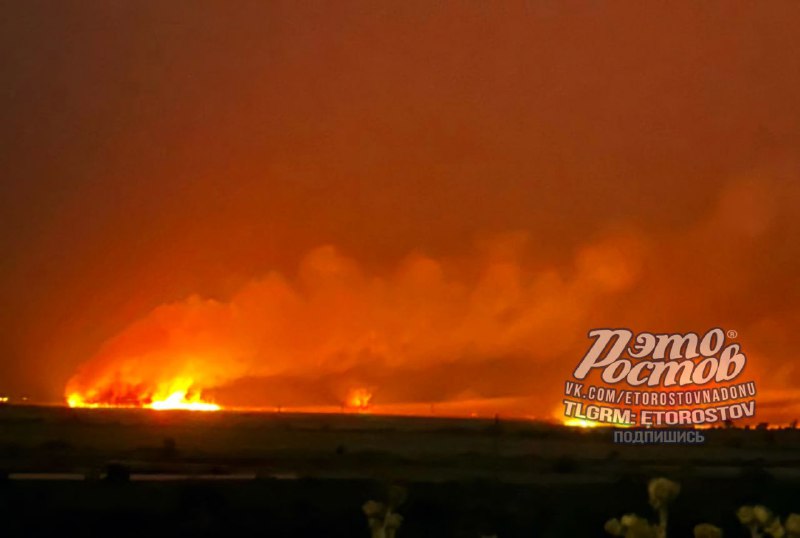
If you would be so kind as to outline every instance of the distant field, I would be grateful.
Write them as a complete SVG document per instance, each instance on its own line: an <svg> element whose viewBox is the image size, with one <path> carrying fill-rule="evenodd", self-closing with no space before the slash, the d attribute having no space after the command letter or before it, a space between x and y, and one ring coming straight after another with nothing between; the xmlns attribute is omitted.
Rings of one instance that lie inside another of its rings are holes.
<svg viewBox="0 0 800 538"><path fill-rule="evenodd" d="M540 481L548 474L564 475L563 469L584 475L585 480L600 479L628 468L690 466L718 475L757 465L778 471L800 465L800 430L767 431L721 430L707 432L708 442L702 446L622 446L613 444L610 429L575 429L522 421L386 417L364 414L302 415L222 412L206 413L119 409L96 410L40 407L1 407L0 412L0 468L6 472L88 472L112 462L125 462L136 471L249 472L266 475L285 474L308 477L385 478L417 478L431 481L482 477L508 482Z"/></svg>
<svg viewBox="0 0 800 538"><path fill-rule="evenodd" d="M87 526L130 520L115 536L151 533L157 528L183 533L186 524L199 534L220 535L222 525L233 535L251 535L260 526L282 536L369 536L360 506L366 499L380 497L388 484L403 483L410 489L401 536L473 536L503 530L500 536L601 536L605 518L632 510L648 513L644 488L648 477L664 475L678 480L685 486L676 508L676 525L690 535L692 525L705 517L731 526L732 536L738 536L732 513L740 502L769 502L777 509L800 511L800 431L709 430L704 446L621 446L613 444L611 430L570 429L531 422L388 417L354 414L334 415L162 412L143 410L82 410L35 407L1 407L0 416L0 494L2 508L16 535L45 535L56 529L33 515L44 510L65 520L64 532L87 533ZM580 512L578 520L568 514Z"/></svg>

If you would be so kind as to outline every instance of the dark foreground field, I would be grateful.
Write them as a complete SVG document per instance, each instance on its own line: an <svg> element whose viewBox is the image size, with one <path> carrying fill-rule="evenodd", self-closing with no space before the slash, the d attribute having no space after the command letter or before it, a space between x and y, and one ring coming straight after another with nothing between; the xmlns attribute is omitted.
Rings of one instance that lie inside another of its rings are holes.
<svg viewBox="0 0 800 538"><path fill-rule="evenodd" d="M694 524L709 521L723 528L727 536L748 536L736 521L734 511L742 504L764 503L778 513L800 512L800 431L711 431L704 446L614 446L610 430L570 430L525 422L394 418L359 415L328 416L225 413L199 413L2 407L0 417L0 536L285 536L368 537L370 533L360 506L369 499L383 500L390 484L404 485L409 495L399 511L405 518L398 537L428 537L604 536L603 523L610 517L629 512L650 515L646 491L647 479L664 475L682 483L682 491L670 513L670 536L690 536Z"/></svg>

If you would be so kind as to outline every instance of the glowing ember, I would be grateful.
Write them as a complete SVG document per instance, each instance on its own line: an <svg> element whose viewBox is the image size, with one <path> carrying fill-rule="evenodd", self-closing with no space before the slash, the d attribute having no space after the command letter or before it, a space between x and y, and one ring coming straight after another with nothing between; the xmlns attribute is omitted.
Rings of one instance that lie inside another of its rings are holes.
<svg viewBox="0 0 800 538"><path fill-rule="evenodd" d="M109 390L103 391L91 390L84 394L76 392L70 393L67 397L67 402L70 407L77 408L146 408L158 410L216 411L222 409L219 405L203 400L201 391L194 388L192 379L179 379L159 387L151 393L145 390L136 390L136 387L127 387L121 391Z"/></svg>
<svg viewBox="0 0 800 538"><path fill-rule="evenodd" d="M373 396L372 392L366 389L365 388L351 390L347 398L347 407L354 408L361 410L365 410L369 408L371 400Z"/></svg>

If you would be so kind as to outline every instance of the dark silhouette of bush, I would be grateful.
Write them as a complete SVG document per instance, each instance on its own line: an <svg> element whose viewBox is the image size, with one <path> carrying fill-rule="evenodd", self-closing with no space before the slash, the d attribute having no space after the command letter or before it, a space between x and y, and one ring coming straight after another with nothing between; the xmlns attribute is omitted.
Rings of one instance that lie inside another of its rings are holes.
<svg viewBox="0 0 800 538"><path fill-rule="evenodd" d="M178 455L177 444L174 438L168 437L163 440L162 445L162 455L166 458L171 459Z"/></svg>
<svg viewBox="0 0 800 538"><path fill-rule="evenodd" d="M62 439L54 439L43 442L40 446L43 450L54 452L58 452L70 450L73 448L72 444Z"/></svg>
<svg viewBox="0 0 800 538"><path fill-rule="evenodd" d="M561 474L566 474L575 472L578 468L578 464L574 457L563 455L554 460L553 468L554 472Z"/></svg>
<svg viewBox="0 0 800 538"><path fill-rule="evenodd" d="M129 467L125 465L117 463L107 465L105 481L109 483L126 483L130 481L131 472Z"/></svg>

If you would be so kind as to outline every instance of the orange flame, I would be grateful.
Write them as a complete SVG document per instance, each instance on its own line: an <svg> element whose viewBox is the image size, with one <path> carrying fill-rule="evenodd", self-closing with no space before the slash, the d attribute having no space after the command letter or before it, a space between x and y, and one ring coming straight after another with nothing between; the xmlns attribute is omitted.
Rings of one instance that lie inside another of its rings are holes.
<svg viewBox="0 0 800 538"><path fill-rule="evenodd" d="M67 402L70 407L77 408L107 408L122 407L145 408L162 410L218 411L221 406L203 399L201 390L196 389L194 381L189 378L181 378L160 385L150 394L137 387L127 387L122 391L112 389L103 391L91 390L84 393L72 392L67 397Z"/></svg>
<svg viewBox="0 0 800 538"><path fill-rule="evenodd" d="M590 420L575 418L567 418L563 421L563 425L570 427L585 428L591 428L598 427L599 423Z"/></svg>
<svg viewBox="0 0 800 538"><path fill-rule="evenodd" d="M364 388L358 388L350 391L347 398L347 407L354 408L363 411L368 409L373 396L372 392Z"/></svg>

